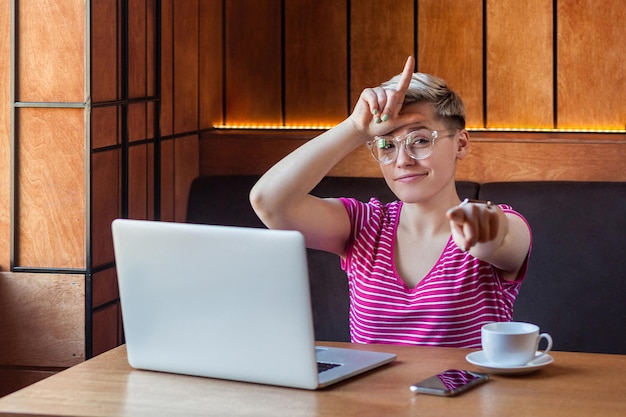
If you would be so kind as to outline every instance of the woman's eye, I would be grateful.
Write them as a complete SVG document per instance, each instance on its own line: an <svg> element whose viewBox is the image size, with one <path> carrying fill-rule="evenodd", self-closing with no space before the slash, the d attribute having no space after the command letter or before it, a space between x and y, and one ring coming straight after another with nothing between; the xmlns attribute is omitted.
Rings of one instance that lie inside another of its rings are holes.
<svg viewBox="0 0 626 417"><path fill-rule="evenodd" d="M376 144L378 149L381 150L391 150L395 148L395 146L394 142L384 138L378 138Z"/></svg>
<svg viewBox="0 0 626 417"><path fill-rule="evenodd" d="M430 142L427 138L423 137L415 137L411 138L409 143L411 147L412 146L424 146L429 144Z"/></svg>

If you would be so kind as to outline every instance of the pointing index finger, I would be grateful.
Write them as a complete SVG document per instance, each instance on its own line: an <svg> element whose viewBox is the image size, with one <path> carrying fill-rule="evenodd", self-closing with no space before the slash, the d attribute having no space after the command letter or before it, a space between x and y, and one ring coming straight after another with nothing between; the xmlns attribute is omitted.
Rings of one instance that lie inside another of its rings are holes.
<svg viewBox="0 0 626 417"><path fill-rule="evenodd" d="M398 92L405 93L408 89L413 74L414 62L414 58L411 56L409 56L406 62L400 78L396 88Z"/></svg>

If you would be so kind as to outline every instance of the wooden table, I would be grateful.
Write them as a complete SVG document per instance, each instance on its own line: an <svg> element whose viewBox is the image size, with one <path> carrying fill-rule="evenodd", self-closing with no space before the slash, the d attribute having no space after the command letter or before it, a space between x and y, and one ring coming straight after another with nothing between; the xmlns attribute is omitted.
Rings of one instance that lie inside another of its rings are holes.
<svg viewBox="0 0 626 417"><path fill-rule="evenodd" d="M414 394L409 391L409 384L450 368L479 369L465 361L467 349L364 345L352 345L341 343L326 343L330 345L394 352L398 354L398 361L379 369L320 391L309 391L135 370L128 366L124 345L0 399L0 416L44 415L61 416L287 416L463 416L604 416L626 416L626 355L612 355L560 352L553 352L554 363L532 374L516 376L493 375L489 382L459 396L448 398Z"/></svg>

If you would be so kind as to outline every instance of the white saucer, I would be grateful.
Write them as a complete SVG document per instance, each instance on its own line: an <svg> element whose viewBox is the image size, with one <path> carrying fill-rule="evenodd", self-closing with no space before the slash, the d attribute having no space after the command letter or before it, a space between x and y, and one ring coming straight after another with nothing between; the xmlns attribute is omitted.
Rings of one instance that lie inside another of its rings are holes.
<svg viewBox="0 0 626 417"><path fill-rule="evenodd" d="M532 361L525 365L519 366L501 366L490 363L486 358L483 351L472 352L466 356L466 360L470 363L478 366L490 373L497 374L519 374L530 373L550 364L553 362L553 357L548 354ZM538 356L542 352L537 352Z"/></svg>

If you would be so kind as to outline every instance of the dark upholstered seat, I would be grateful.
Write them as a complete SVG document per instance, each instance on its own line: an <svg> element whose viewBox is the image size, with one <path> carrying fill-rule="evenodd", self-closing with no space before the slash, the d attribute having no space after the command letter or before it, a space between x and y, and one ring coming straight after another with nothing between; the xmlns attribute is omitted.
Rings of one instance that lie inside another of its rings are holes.
<svg viewBox="0 0 626 417"><path fill-rule="evenodd" d="M533 245L527 278L522 286L515 304L514 320L534 322L554 337L554 350L598 352L626 354L626 183L592 182L510 182L482 184L480 188L479 198L510 204L527 218L533 231Z"/></svg>

